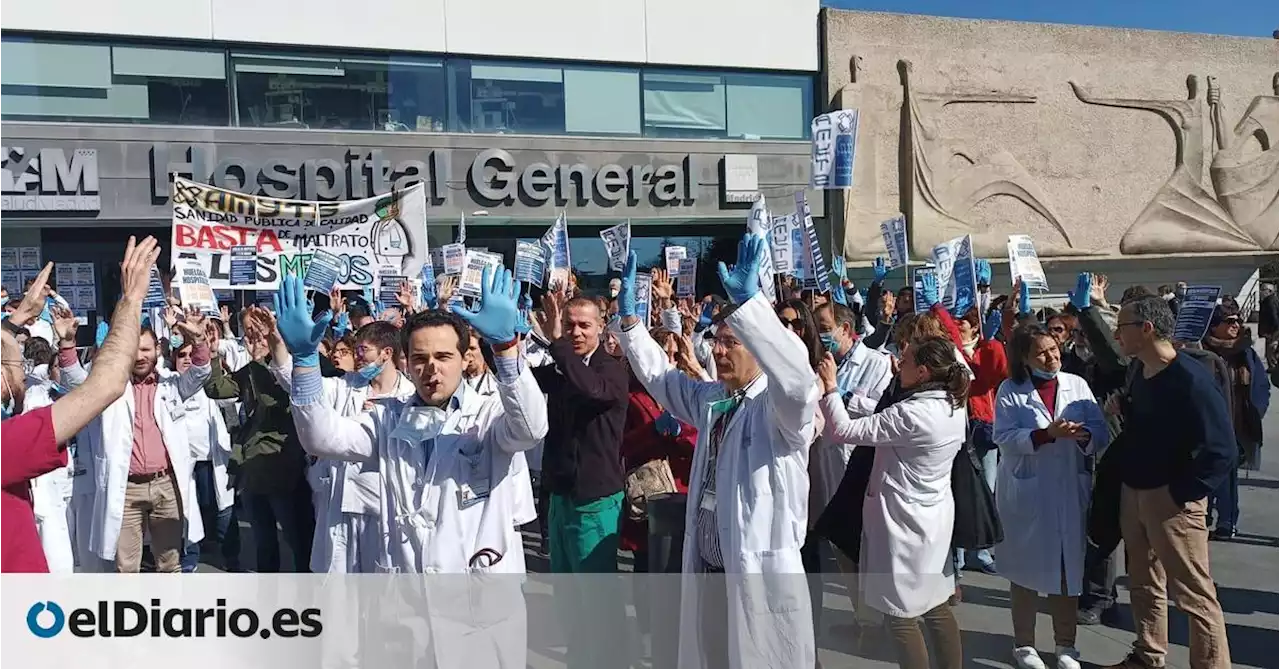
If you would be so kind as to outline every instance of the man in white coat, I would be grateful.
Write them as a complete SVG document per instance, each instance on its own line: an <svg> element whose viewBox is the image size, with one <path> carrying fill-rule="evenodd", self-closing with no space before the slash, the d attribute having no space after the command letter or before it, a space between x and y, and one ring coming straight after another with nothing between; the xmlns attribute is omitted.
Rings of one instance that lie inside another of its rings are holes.
<svg viewBox="0 0 1280 669"><path fill-rule="evenodd" d="M737 308L719 315L712 346L719 382L697 382L675 368L635 314L635 253L629 254L620 294L621 344L637 377L656 401L680 420L698 427L688 499L682 569L688 575L681 590L679 668L712 667L797 669L815 666L816 653L808 591L800 554L806 531L808 499L808 448L815 436L814 417L820 393L802 342L786 331L759 290L757 273L764 250L762 238L748 234L739 247L738 261L731 272L720 264L720 279Z"/></svg>
<svg viewBox="0 0 1280 669"><path fill-rule="evenodd" d="M128 388L85 433L80 447L92 454L96 482L90 542L99 559L115 562L116 571L127 573L140 571L144 532L148 535L158 572L178 572L184 542L200 542L204 533L192 482L193 462L184 421L186 400L200 392L211 371L209 350L200 313L191 313L176 326L193 346L192 366L180 375L157 368L158 350L156 333L143 327ZM58 358L64 385L73 389L88 377L72 349L62 349Z"/></svg>
<svg viewBox="0 0 1280 669"><path fill-rule="evenodd" d="M314 319L300 279L287 276L277 296L278 331L293 357L292 412L303 449L319 457L375 464L382 475L379 524L383 548L376 559L378 571L435 574L524 574L523 541L515 526L515 509L528 479L516 476L516 454L533 447L547 432L546 404L534 377L520 358L516 331L518 283L501 267L496 276L484 271L479 312L455 306L455 314L432 310L410 316L402 331L401 351L417 393L407 401L388 401L357 417L344 417L324 402L317 349L331 317L327 312ZM445 598L427 599L426 640L415 639L415 644L433 657L436 666L524 666L525 654L525 613L516 575L500 582L501 595L484 597L482 606L462 606ZM468 323L494 348L498 393L482 398L461 381L464 359L469 343ZM425 581L429 589L450 583L446 578Z"/></svg>

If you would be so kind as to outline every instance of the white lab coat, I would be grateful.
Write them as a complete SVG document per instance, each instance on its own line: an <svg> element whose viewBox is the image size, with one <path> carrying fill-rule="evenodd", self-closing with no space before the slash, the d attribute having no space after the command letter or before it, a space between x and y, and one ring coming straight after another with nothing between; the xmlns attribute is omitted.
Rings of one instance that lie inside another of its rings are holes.
<svg viewBox="0 0 1280 669"><path fill-rule="evenodd" d="M954 592L954 576L950 573L951 547L955 508L951 490L952 463L965 441L967 421L965 408L953 408L943 390L926 390L910 396L873 415L851 420L840 397L834 392L824 398L822 407L830 426L828 430L836 440L877 449L862 510L863 524L859 573L865 604L882 613L900 618L916 617L947 601Z"/></svg>
<svg viewBox="0 0 1280 669"><path fill-rule="evenodd" d="M1004 541L996 546L1002 575L1020 586L1043 594L1062 594L1063 565L1068 595L1079 596L1082 587L1088 510L1093 480L1087 468L1088 455L1106 446L1109 433L1105 419L1087 382L1078 376L1059 371L1055 413L1052 417L1030 380L1021 383L1006 379L997 391L993 436L1001 455L996 478L996 503L1004 531ZM1084 424L1092 438L1083 446L1071 439L1060 439L1034 448L1031 432L1047 427L1057 417Z"/></svg>
<svg viewBox="0 0 1280 669"><path fill-rule="evenodd" d="M716 516L725 564L728 611L729 662L733 669L813 667L815 660L814 631L800 551L807 531L808 489L808 448L815 436L814 417L819 391L802 342L780 324L765 296L758 293L724 321L760 363L762 374L747 386L742 404L728 424L716 464ZM665 351L650 337L647 328L637 324L618 337L636 375L655 400L679 419L698 428L686 515L682 570L687 575L702 571L695 524L707 465L712 403L730 395L722 384L693 380L670 364ZM698 579L688 576L682 581L680 613L679 668L702 667ZM786 578L764 579L762 574L791 575Z"/></svg>
<svg viewBox="0 0 1280 669"><path fill-rule="evenodd" d="M229 489L227 468L230 458L232 445L228 429L217 401L210 399L202 388L184 402L185 414L181 420L189 437L204 432L209 445L208 459L212 466L217 510L221 511L231 507L235 498L234 491ZM193 467L197 457L192 453ZM193 482L192 496L195 490Z"/></svg>
<svg viewBox="0 0 1280 669"><path fill-rule="evenodd" d="M410 403L391 400L356 418L344 418L322 401L300 406L294 397L293 414L302 447L317 457L375 463L383 478L379 527L385 545L377 560L381 572L440 574L524 574L525 568L522 539L514 523L521 493L514 488L528 483L517 476L514 454L530 448L547 433L546 402L531 372L526 368L510 383L499 382L497 395L484 397L460 383L428 459L422 443L392 436ZM526 654L526 618L518 578L505 578L490 583L484 597L474 600L472 607L456 607L456 597L427 597L427 627L436 666L524 666ZM482 548L496 551L504 557L490 567L472 567L470 561ZM462 492L487 488L489 495L462 509ZM457 579L436 579L426 582L427 589L458 587ZM447 603L435 609L434 602Z"/></svg>
<svg viewBox="0 0 1280 669"><path fill-rule="evenodd" d="M68 465L55 469L32 480L31 491L34 513L42 546L44 550L50 573L65 574L74 572L75 560L71 537L72 515L71 506L74 464L71 450L68 454ZM53 404L53 384L47 377L47 369L37 371L27 377L27 386L22 409L25 413ZM74 450L74 439L67 446Z"/></svg>
<svg viewBox="0 0 1280 669"><path fill-rule="evenodd" d="M91 548L101 560L114 561L121 530L125 496L133 443L134 392L131 380L122 396L110 405L97 420L81 433L84 438L79 447L91 455L94 479L94 500L89 539ZM211 371L210 365L193 366L180 375L157 368L159 376L156 392L154 416L164 440L185 522L187 543L196 543L203 539L204 533L192 477L193 462L184 421L186 400L200 392ZM83 368L78 365L62 369L64 385L70 388L82 383L87 376Z"/></svg>
<svg viewBox="0 0 1280 669"><path fill-rule="evenodd" d="M376 461L354 462L324 458L310 465L306 474L313 491L316 524L309 567L313 573L373 573L376 569L375 559L379 551L380 535L377 530L377 517L381 512L382 479ZM397 374L397 385L389 395L371 399L370 386L354 371L339 378L327 377L322 380L322 401L344 418L355 418L366 412L365 402L408 401L416 393L413 383L402 374ZM292 358L287 356L272 363L270 370L283 388L291 388Z"/></svg>
<svg viewBox="0 0 1280 669"><path fill-rule="evenodd" d="M849 415L856 418L871 415L892 378L891 362L887 354L871 349L858 340L838 364L837 379L841 397L845 400ZM810 518L815 521L834 495L844 475L854 445L832 439L829 428L825 430L816 452L811 453L811 499Z"/></svg>
<svg viewBox="0 0 1280 669"><path fill-rule="evenodd" d="M537 505L533 494L531 473L535 462L540 471L542 449L544 444L543 440L539 440L533 448L513 454L514 477L523 481L515 487L519 495L516 506L514 522L517 529L537 519ZM476 379L464 379L471 389L483 397L496 396L498 391L497 377L490 369Z"/></svg>

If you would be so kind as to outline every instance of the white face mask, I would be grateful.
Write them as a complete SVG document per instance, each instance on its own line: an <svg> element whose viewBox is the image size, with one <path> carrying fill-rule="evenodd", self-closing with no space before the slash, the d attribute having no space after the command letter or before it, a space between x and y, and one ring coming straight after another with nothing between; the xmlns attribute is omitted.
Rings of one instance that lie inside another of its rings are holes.
<svg viewBox="0 0 1280 669"><path fill-rule="evenodd" d="M400 439L414 443L421 443L434 438L439 435L444 426L446 415L445 411L436 407L414 406L406 409L401 415L399 421L390 436L394 439Z"/></svg>

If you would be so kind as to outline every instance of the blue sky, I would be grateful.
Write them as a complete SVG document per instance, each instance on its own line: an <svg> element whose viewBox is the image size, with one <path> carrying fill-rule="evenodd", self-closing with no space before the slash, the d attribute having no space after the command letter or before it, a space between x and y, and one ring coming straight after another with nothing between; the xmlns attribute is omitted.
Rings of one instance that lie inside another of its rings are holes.
<svg viewBox="0 0 1280 669"><path fill-rule="evenodd" d="M1265 37L1270 37L1279 22L1276 0L1119 0L821 0L821 5L839 8L924 14L970 18L1047 22Z"/></svg>

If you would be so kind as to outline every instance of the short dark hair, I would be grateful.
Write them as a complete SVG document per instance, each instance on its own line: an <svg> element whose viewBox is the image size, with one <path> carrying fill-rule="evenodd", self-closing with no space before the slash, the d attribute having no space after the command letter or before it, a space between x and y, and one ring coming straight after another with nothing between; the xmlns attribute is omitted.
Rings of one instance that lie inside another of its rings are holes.
<svg viewBox="0 0 1280 669"><path fill-rule="evenodd" d="M142 325L140 329L140 337L145 335L149 335L153 340L156 345L159 345L159 339L154 330L150 325Z"/></svg>
<svg viewBox="0 0 1280 669"><path fill-rule="evenodd" d="M564 312L567 313L569 309L577 307L590 306L595 307L600 317L603 318L607 312L607 302L603 309L597 298L591 298L581 294L571 298L565 303Z"/></svg>
<svg viewBox="0 0 1280 669"><path fill-rule="evenodd" d="M1026 382L1030 375L1030 371L1025 361L1031 350L1033 343L1040 338L1049 338L1057 346L1057 341L1044 325L1037 322L1030 322L1015 329L1012 335L1009 346L1009 353L1007 357L1008 375L1013 382L1020 384Z"/></svg>
<svg viewBox="0 0 1280 669"><path fill-rule="evenodd" d="M41 337L32 337L25 342L23 349L23 356L35 365L52 365L56 357L55 352L51 344Z"/></svg>
<svg viewBox="0 0 1280 669"><path fill-rule="evenodd" d="M399 340L399 330L392 324L385 321L375 321L358 328L354 334L354 340L357 344L361 342L371 343L379 349L386 348L392 349L393 361L398 362L400 354L397 344Z"/></svg>
<svg viewBox="0 0 1280 669"><path fill-rule="evenodd" d="M1124 291L1121 298L1121 305L1123 306L1138 299L1155 295L1145 286L1140 284L1131 286Z"/></svg>
<svg viewBox="0 0 1280 669"><path fill-rule="evenodd" d="M847 324L851 326L856 334L858 330L861 319L851 306L842 304L831 300L820 307L815 311L821 311L826 310L831 311L834 320L837 326Z"/></svg>
<svg viewBox="0 0 1280 669"><path fill-rule="evenodd" d="M1152 295L1146 295L1124 304L1124 308L1130 308L1134 317L1138 322L1151 323L1156 338L1168 341L1173 338L1175 319L1169 306L1162 298Z"/></svg>
<svg viewBox="0 0 1280 669"><path fill-rule="evenodd" d="M412 335L418 330L428 328L448 327L453 329L458 339L458 353L465 356L469 348L470 338L470 330L467 324L458 316L450 312L436 309L432 309L416 313L407 319L400 333L401 353L407 360Z"/></svg>
<svg viewBox="0 0 1280 669"><path fill-rule="evenodd" d="M347 303L348 318L353 323L367 317L371 317L373 307L361 298L353 298Z"/></svg>

